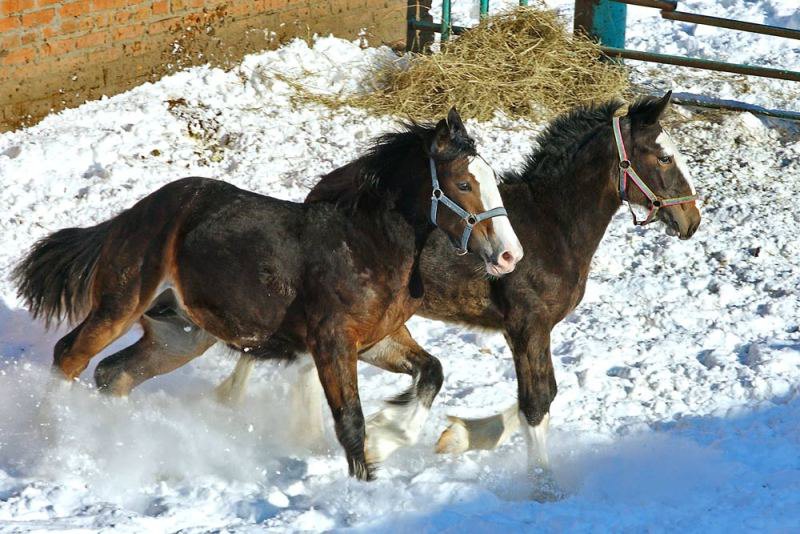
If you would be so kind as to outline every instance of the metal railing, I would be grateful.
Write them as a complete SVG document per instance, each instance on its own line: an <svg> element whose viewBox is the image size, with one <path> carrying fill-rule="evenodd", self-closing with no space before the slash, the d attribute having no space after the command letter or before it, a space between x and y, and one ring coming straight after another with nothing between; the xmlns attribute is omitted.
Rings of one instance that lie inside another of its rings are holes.
<svg viewBox="0 0 800 534"><path fill-rule="evenodd" d="M605 55L609 57L676 65L693 68L800 82L800 72L788 69L775 68L627 49L624 47L626 24L626 5L634 5L658 9L663 19L717 27L790 39L800 40L800 30L736 20L700 14L678 11L678 0L575 0L575 32L582 32L598 40ZM441 41L446 42L451 36L463 33L470 28L452 25L452 0L443 0L441 21L434 21L429 14L432 0L409 0L407 23L407 50L424 51L434 42L434 33L441 33ZM743 104L739 106L728 101L722 104L711 99L683 97L681 102L700 106L744 110L760 114L797 120L798 113L779 110L767 110ZM489 10L489 0L478 0L480 4L480 19L486 18ZM529 0L519 0L519 6L526 6Z"/></svg>
<svg viewBox="0 0 800 534"><path fill-rule="evenodd" d="M575 30L584 32L598 40L604 53L611 57L618 57L635 60L670 64L702 69L796 81L800 81L800 72L738 63L733 63L626 49L618 43L624 43L626 9L617 9L613 4L627 4L660 9L661 18L677 21L800 40L800 30L786 28L679 11L677 0L575 0Z"/></svg>
<svg viewBox="0 0 800 534"><path fill-rule="evenodd" d="M469 28L452 25L452 9L451 0L442 0L442 21L433 21L428 14L431 4L430 0L424 0L418 3L409 3L407 26L408 30L407 49L412 50L422 50L433 41L433 33L441 33L441 41L446 42L452 34L461 34ZM489 0L478 0L480 17L481 21L488 16L489 6ZM519 0L519 6L528 6L528 0ZM425 32L426 37L417 36L417 31Z"/></svg>

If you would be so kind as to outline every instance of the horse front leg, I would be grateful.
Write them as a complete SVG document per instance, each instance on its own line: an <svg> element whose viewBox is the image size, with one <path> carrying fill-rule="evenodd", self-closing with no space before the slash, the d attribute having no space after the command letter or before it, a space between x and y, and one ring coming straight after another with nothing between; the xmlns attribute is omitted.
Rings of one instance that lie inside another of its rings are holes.
<svg viewBox="0 0 800 534"><path fill-rule="evenodd" d="M357 364L358 358L355 344L348 341L345 333L334 327L322 327L308 337L309 347L315 362L321 384L334 419L336 436L346 455L350 475L362 480L372 480L374 476L374 467L367 462L365 451L365 423L358 390Z"/></svg>
<svg viewBox="0 0 800 534"><path fill-rule="evenodd" d="M437 441L436 451L440 453L461 453L469 450L492 449L508 441L519 429L523 428L527 446L529 463L534 467L543 468L548 467L547 438L549 419L549 407L556 394L556 384L550 351L549 329L527 317L518 328L510 327L507 332L506 339L513 353L518 383L518 402L499 413L483 418L468 419L448 416L450 423Z"/></svg>
<svg viewBox="0 0 800 534"><path fill-rule="evenodd" d="M549 460L547 442L550 406L556 395L557 388L550 348L550 332L548 328L533 323L529 319L524 327L516 329L509 329L507 335L513 351L518 385L519 418L527 446L529 466L538 469L549 469Z"/></svg>
<svg viewBox="0 0 800 534"><path fill-rule="evenodd" d="M416 444L429 414L433 402L443 383L443 375L441 363L416 343L404 325L397 331L360 355L361 360L391 372L410 374L413 379L412 385L405 391L387 402L382 409L368 417L367 422L366 455L369 463L380 463L399 448Z"/></svg>

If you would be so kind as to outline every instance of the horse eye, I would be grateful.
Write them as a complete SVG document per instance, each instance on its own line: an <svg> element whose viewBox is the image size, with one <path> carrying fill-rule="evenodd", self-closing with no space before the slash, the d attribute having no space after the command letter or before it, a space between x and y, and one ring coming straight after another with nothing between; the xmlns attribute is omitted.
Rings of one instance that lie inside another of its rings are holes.
<svg viewBox="0 0 800 534"><path fill-rule="evenodd" d="M471 186L469 183L465 182L460 182L456 185L460 191L468 192L472 190Z"/></svg>
<svg viewBox="0 0 800 534"><path fill-rule="evenodd" d="M662 157L658 157L659 164L660 163L666 165L671 163L672 161L672 157L670 156L660 156Z"/></svg>

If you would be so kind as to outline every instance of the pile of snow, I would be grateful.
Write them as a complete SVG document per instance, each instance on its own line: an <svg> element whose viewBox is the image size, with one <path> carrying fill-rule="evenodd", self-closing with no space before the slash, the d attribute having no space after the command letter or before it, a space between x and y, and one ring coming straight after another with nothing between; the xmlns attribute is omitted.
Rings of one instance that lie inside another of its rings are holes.
<svg viewBox="0 0 800 534"><path fill-rule="evenodd" d="M287 397L296 369L267 365L258 370L243 406L233 411L216 405L207 394L234 366L228 352L215 348L188 366L147 383L126 400L104 398L91 389L92 366L72 389L49 388L52 344L66 331L46 332L21 309L8 278L9 270L35 239L60 228L103 221L168 181L187 175L211 176L282 198L301 200L319 175L357 157L371 137L394 126L390 119L369 116L359 110L291 106L291 88L270 74L307 74L311 83L358 90L358 71L389 52L385 49L362 50L354 43L323 37L311 48L299 40L277 51L250 56L233 72L199 67L48 118L32 128L0 135L0 532L71 529L164 532L187 528L250 531L254 526L298 530L353 527L385 531L484 530L535 528L546 530L747 529L788 531L800 524L800 299L800 252L797 246L800 144L793 126L733 113L709 124L688 116L673 127L673 138L686 154L702 199L703 223L692 241L669 239L657 228L634 228L622 210L613 221L597 255L583 305L554 331L552 348L559 388L551 419L553 476L566 495L556 502L534 502L540 480L526 469L521 437L494 451L472 452L460 457L436 456L431 449L449 413L467 416L488 415L508 406L517 394L514 367L502 336L416 318L409 323L418 341L443 361L446 379L419 444L390 458L372 484L347 479L344 457L328 428L327 451L309 451L289 445ZM488 161L501 171L519 166L541 126L499 117L487 123L467 123ZM359 381L367 414L407 385L408 379L363 366ZM133 330L104 353L112 352L137 339ZM725 2L732 15L745 2ZM696 2L699 11L711 12L710 2ZM759 6L789 5L765 0Z"/></svg>

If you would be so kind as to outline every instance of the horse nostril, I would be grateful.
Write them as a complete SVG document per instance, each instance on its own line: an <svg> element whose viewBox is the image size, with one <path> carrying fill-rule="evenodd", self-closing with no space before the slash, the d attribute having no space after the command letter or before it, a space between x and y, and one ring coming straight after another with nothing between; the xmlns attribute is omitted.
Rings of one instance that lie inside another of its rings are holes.
<svg viewBox="0 0 800 534"><path fill-rule="evenodd" d="M498 256L495 262L496 265L504 269L512 268L516 263L516 259L513 253L509 250L505 250Z"/></svg>

